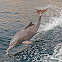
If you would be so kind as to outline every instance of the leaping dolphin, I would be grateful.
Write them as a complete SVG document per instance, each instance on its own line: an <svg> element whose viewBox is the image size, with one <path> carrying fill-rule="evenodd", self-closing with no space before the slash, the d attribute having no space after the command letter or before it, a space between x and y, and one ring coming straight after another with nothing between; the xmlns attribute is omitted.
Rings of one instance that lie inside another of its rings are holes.
<svg viewBox="0 0 62 62"><path fill-rule="evenodd" d="M14 47L16 45L21 44L19 43L29 44L33 44L31 43L33 42L29 41L36 33L40 25L41 17L43 13L47 11L48 8L43 10L39 9L36 9L37 14L39 14L40 15L38 19L39 20L35 22L37 23L33 24L32 21L25 27L14 35L10 42L10 44L7 50L6 51L8 54L8 51Z"/></svg>

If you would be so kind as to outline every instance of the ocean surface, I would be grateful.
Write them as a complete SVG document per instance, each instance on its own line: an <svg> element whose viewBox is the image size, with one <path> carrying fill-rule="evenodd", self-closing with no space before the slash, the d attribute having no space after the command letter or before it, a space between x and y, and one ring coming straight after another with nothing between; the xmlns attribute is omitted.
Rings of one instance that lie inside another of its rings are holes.
<svg viewBox="0 0 62 62"><path fill-rule="evenodd" d="M34 0L0 0L0 62L62 62L62 0L38 0L32 1ZM11 39L16 33L17 32L27 25L31 20L34 24L36 22L39 16L40 15L37 15L35 11L35 7L44 7L48 6L49 4L50 6L47 12L43 14L41 21L40 26L37 32L37 34L30 40L34 43L31 45L26 45L20 44L14 47L10 52L11 54L13 51L13 54L18 51L20 52L15 55L11 55L7 56L6 53L7 52L5 52L9 45L9 43Z"/></svg>

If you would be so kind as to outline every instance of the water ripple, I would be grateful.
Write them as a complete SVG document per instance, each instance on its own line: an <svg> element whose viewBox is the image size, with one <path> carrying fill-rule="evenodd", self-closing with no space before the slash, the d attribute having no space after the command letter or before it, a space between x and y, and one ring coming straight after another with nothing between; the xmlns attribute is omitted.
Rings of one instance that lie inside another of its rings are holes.
<svg viewBox="0 0 62 62"><path fill-rule="evenodd" d="M0 12L0 14L22 14L17 12L16 13L12 12L11 12Z"/></svg>

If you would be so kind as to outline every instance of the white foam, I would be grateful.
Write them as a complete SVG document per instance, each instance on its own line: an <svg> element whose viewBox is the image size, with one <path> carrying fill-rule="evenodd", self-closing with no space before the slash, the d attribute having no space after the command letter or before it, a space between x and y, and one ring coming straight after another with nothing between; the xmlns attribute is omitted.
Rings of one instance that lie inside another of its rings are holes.
<svg viewBox="0 0 62 62"><path fill-rule="evenodd" d="M6 53L6 55L9 55L9 53Z"/></svg>
<svg viewBox="0 0 62 62"><path fill-rule="evenodd" d="M50 59L55 60L53 59L58 60L58 62L62 62L62 43L60 43L54 48L54 52L52 56L50 56Z"/></svg>
<svg viewBox="0 0 62 62"><path fill-rule="evenodd" d="M42 61L43 59L43 62L62 62L62 43L60 43L54 48L54 52L53 55L46 54L48 55L44 54L42 55L44 56L42 60L42 57L41 58Z"/></svg>

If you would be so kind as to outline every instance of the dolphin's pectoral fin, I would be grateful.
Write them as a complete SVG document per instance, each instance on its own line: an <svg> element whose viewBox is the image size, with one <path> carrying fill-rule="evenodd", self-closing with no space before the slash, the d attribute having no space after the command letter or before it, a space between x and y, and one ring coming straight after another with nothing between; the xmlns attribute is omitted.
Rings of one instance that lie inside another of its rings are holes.
<svg viewBox="0 0 62 62"><path fill-rule="evenodd" d="M33 25L35 24L32 24L32 21L23 29L25 29Z"/></svg>
<svg viewBox="0 0 62 62"><path fill-rule="evenodd" d="M32 44L32 42L30 41L24 41L21 43L26 44Z"/></svg>

